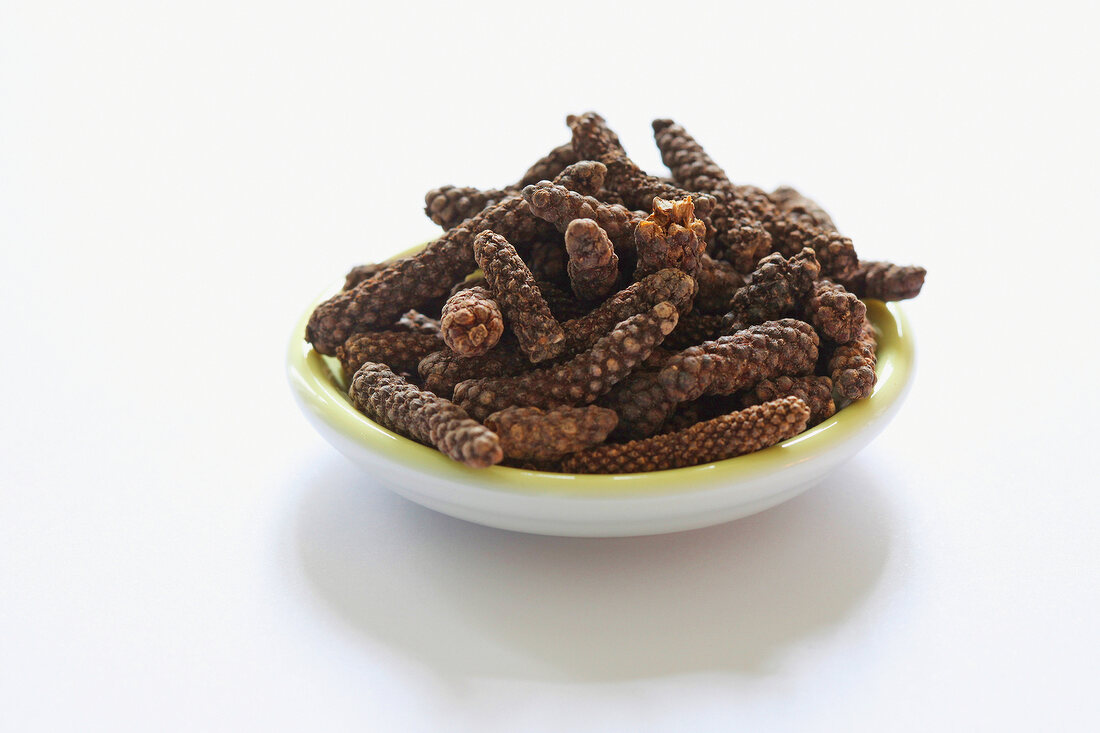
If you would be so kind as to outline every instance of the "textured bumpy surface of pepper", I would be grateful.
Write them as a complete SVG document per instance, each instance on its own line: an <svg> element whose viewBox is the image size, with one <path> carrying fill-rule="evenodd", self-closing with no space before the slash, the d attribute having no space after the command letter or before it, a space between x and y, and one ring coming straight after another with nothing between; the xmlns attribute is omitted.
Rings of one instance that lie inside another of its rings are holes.
<svg viewBox="0 0 1100 733"><path fill-rule="evenodd" d="M635 371L626 379L617 384L598 404L613 410L619 415L619 423L615 431L618 436L629 438L643 437L654 433L672 416L679 404L658 381L659 369L648 369Z"/></svg>
<svg viewBox="0 0 1100 733"><path fill-rule="evenodd" d="M342 290L348 290L356 286L361 282L370 278L388 266L384 263L368 263L353 267L346 275L344 284Z"/></svg>
<svg viewBox="0 0 1100 733"><path fill-rule="evenodd" d="M595 220L582 218L571 221L567 227L565 234L565 249L568 257L567 271L571 287L578 299L591 301L601 300L614 288L618 275L618 257L611 242L606 233Z"/></svg>
<svg viewBox="0 0 1100 733"><path fill-rule="evenodd" d="M731 299L735 293L745 285L745 278L726 261L715 259L704 253L700 259L699 267L694 276L698 282L699 292L695 301L695 310L710 314L723 314L729 311Z"/></svg>
<svg viewBox="0 0 1100 733"><path fill-rule="evenodd" d="M495 203L510 195L514 195L517 191L505 189L480 189L475 187L446 185L429 190L425 195L425 212L432 221L445 229L450 229Z"/></svg>
<svg viewBox="0 0 1100 733"><path fill-rule="evenodd" d="M836 408L832 394L832 381L826 376L808 376L798 377L783 376L773 379L763 380L741 395L742 402L746 407L789 396L797 397L805 402L811 411L808 426L814 426L836 413Z"/></svg>
<svg viewBox="0 0 1100 733"><path fill-rule="evenodd" d="M573 132L573 147L580 157L599 161L606 165L608 170L606 187L619 195L629 208L651 211L654 197L674 199L694 197L700 217L705 217L714 205L713 197L701 194L694 194L660 177L649 175L635 164L626 153L615 133L611 131L603 117L593 111L578 115L571 115L566 119Z"/></svg>
<svg viewBox="0 0 1100 733"><path fill-rule="evenodd" d="M426 355L418 364L417 370L426 388L441 396L451 397L457 384L466 380L515 375L530 369L532 365L528 358L520 351L514 341L503 342L486 354L475 358L461 356L449 349L442 349Z"/></svg>
<svg viewBox="0 0 1100 733"><path fill-rule="evenodd" d="M682 316L676 328L666 339L664 344L666 348L681 349L719 338L725 331L723 315L701 313L696 310Z"/></svg>
<svg viewBox="0 0 1100 733"><path fill-rule="evenodd" d="M470 357L482 355L497 344L504 331L504 321L499 307L487 289L482 287L473 287L461 291L450 297L444 305L440 323L442 337L447 346L460 355Z"/></svg>
<svg viewBox="0 0 1100 733"><path fill-rule="evenodd" d="M603 203L591 196L584 196L564 186L543 181L523 188L522 195L534 215L553 224L560 232L565 232L571 220L585 218L595 220L614 244L618 253L634 252L634 229L644 216L620 205Z"/></svg>
<svg viewBox="0 0 1100 733"><path fill-rule="evenodd" d="M885 301L895 301L913 298L919 294L923 286L926 274L925 268L917 266L900 266L888 262L874 261L863 261L851 272L846 276L832 278L860 298L873 298Z"/></svg>
<svg viewBox="0 0 1100 733"><path fill-rule="evenodd" d="M534 238L540 229L539 220L531 215L526 203L519 197L509 197L435 240L414 256L395 261L369 279L327 300L316 308L307 325L306 337L320 353L330 354L350 336L361 332L380 329L397 320L401 313L448 294L453 284L474 270L473 240L477 232L490 228L504 236L524 240Z"/></svg>
<svg viewBox="0 0 1100 733"><path fill-rule="evenodd" d="M837 343L846 343L857 337L861 331L866 314L866 305L842 286L827 280L822 280L814 283L806 301L806 319L811 321L825 337Z"/></svg>
<svg viewBox="0 0 1100 733"><path fill-rule="evenodd" d="M731 262L739 271L746 272L752 270L758 260L771 251L772 243L766 224L778 214L778 210L762 191L753 187L740 187L733 184L724 171L683 127L671 120L661 119L653 122L655 138L665 164L669 167L676 182L688 189L706 192L714 197L716 202L710 214L711 222L716 231L713 243L717 255Z"/></svg>
<svg viewBox="0 0 1100 733"><path fill-rule="evenodd" d="M865 320L862 329L858 337L845 344L836 346L828 363L828 370L831 375L834 389L839 396L847 400L858 400L870 396L876 382L875 366L876 362L877 339L874 329L869 320Z"/></svg>
<svg viewBox="0 0 1100 733"><path fill-rule="evenodd" d="M564 330L564 322L574 318L578 318L588 313L592 304L580 301L571 294L554 283L540 280L536 283L555 318L562 323Z"/></svg>
<svg viewBox="0 0 1100 733"><path fill-rule="evenodd" d="M559 407L544 411L535 407L511 407L491 414L485 420L485 425L498 434L505 456L515 459L530 459L538 461L548 461L602 442L617 424L617 414L608 409L591 405L583 407Z"/></svg>
<svg viewBox="0 0 1100 733"><path fill-rule="evenodd" d="M517 189L544 180L552 180L556 177L567 167L581 160L576 154L571 141L555 148L533 164L515 186Z"/></svg>
<svg viewBox="0 0 1100 733"><path fill-rule="evenodd" d="M781 213L792 213L808 216L815 225L831 229L836 229L834 222L828 213L818 204L813 200L805 196L792 187L788 186L782 186L768 194L768 198L775 204Z"/></svg>
<svg viewBox="0 0 1100 733"><path fill-rule="evenodd" d="M435 447L450 457L472 467L485 467L502 461L503 453L497 434L470 418L461 407L432 393L419 389L394 373L384 365L368 362L355 373L349 392L350 399L354 406L372 419L389 429Z"/></svg>
<svg viewBox="0 0 1100 733"><path fill-rule="evenodd" d="M350 378L365 362L383 363L395 372L416 372L418 364L423 357L441 348L441 340L437 334L423 333L408 331L389 331L385 332L369 332L353 336L336 350L336 356Z"/></svg>
<svg viewBox="0 0 1100 733"><path fill-rule="evenodd" d="M658 375L658 382L665 390L668 397L678 402L694 400L705 394L728 394L748 387L762 380L783 375L802 375L812 372L818 355L819 338L811 325L794 319L781 319L750 327L727 336L685 349L671 358Z"/></svg>
<svg viewBox="0 0 1100 733"><path fill-rule="evenodd" d="M859 263L852 241L835 230L817 225L810 216L794 212L786 212L770 223L768 229L771 235L774 249L787 257L808 247L814 251L824 274L830 277L842 276L854 270Z"/></svg>
<svg viewBox="0 0 1100 733"><path fill-rule="evenodd" d="M640 278L664 268L676 268L696 277L706 246L705 237L706 231L705 224L694 216L694 205L690 197L674 201L656 197L653 201L652 214L639 223L635 230L637 261L635 277Z"/></svg>
<svg viewBox="0 0 1100 733"><path fill-rule="evenodd" d="M618 323L630 317L646 311L659 303L667 301L672 303L681 315L689 312L697 289L695 281L683 271L669 268L650 275L620 291L585 315L565 322L562 327L566 334L566 351L571 352L581 351L590 348L598 339L606 334Z"/></svg>
<svg viewBox="0 0 1100 733"><path fill-rule="evenodd" d="M515 249L506 238L490 230L485 230L477 236L474 243L475 258L485 275L488 287L504 315L521 348L534 363L559 355L564 347L564 333L539 289L531 272Z"/></svg>
<svg viewBox="0 0 1100 733"><path fill-rule="evenodd" d="M662 302L646 312L623 321L585 352L564 363L509 377L465 381L457 385L454 392L454 400L476 417L481 418L506 407L519 406L551 407L589 404L607 392L650 353L676 325L678 314L674 304Z"/></svg>
<svg viewBox="0 0 1100 733"><path fill-rule="evenodd" d="M804 430L811 412L804 402L796 397L785 397L699 423L683 430L625 443L601 445L567 456L560 466L564 472L609 474L646 472L698 465L756 451L793 437Z"/></svg>
<svg viewBox="0 0 1100 733"><path fill-rule="evenodd" d="M812 289L814 282L820 273L820 267L812 249L807 248L789 259L777 253L769 255L761 260L757 268L750 274L748 284L736 292L730 302L730 310L726 317L727 329L732 332L754 324L776 319L795 312L804 296Z"/></svg>

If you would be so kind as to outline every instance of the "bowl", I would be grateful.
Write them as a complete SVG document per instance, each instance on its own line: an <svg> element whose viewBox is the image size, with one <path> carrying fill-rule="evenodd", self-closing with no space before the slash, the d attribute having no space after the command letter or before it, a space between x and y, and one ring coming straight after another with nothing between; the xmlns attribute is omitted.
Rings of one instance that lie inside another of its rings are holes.
<svg viewBox="0 0 1100 733"><path fill-rule="evenodd" d="M414 502L447 515L496 528L547 535L604 537L658 534L717 525L759 512L791 499L816 484L870 442L897 412L909 387L914 369L914 339L900 305L867 300L868 314L879 336L878 379L872 395L837 412L834 416L791 439L752 454L686 468L622 475L586 475L551 473L496 466L485 469L468 468L433 449L385 429L355 409L349 401L338 361L320 354L303 340L305 325L315 306L339 290L337 285L308 307L293 332L288 352L287 370L293 393L309 422L339 451L365 470L364 485L379 484Z"/></svg>

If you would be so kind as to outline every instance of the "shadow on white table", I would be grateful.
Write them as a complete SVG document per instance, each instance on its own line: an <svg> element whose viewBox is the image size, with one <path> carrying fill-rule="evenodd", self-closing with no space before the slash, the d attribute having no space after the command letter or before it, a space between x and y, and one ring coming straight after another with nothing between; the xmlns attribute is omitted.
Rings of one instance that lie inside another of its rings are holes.
<svg viewBox="0 0 1100 733"><path fill-rule="evenodd" d="M336 460L306 492L297 517L296 539L302 568L310 586L337 614L376 644L383 644L455 681L473 678L612 681L706 672L767 674L788 649L842 625L874 588L890 552L891 516L883 486L856 460L839 469L826 483L775 509L722 526L664 536L612 539L551 538L486 528L432 512L377 487L353 465Z"/></svg>

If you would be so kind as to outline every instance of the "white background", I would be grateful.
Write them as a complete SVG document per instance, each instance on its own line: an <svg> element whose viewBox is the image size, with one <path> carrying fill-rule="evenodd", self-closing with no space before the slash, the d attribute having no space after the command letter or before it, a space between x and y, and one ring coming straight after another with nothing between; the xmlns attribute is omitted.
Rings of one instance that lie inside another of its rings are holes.
<svg viewBox="0 0 1100 733"><path fill-rule="evenodd" d="M479 8L351 3L3 3L0 18L0 303L3 322L0 491L0 728L7 730L326 730L462 731L767 730L1097 730L1100 669L1097 417L1098 181L1096 16L1083 4L854 4L832 9L774 5L504 3ZM794 184L823 203L865 256L928 266L925 292L906 307L918 337L920 368L907 404L882 437L816 489L784 506L727 526L663 537L610 540L555 539L495 531L437 515L385 492L323 442L296 412L283 376L284 345L305 304L353 264L383 257L432 236L420 197L435 184L505 184L567 135L564 114L592 108L602 111L644 168L660 169L647 124L655 116L675 116L740 182Z"/></svg>

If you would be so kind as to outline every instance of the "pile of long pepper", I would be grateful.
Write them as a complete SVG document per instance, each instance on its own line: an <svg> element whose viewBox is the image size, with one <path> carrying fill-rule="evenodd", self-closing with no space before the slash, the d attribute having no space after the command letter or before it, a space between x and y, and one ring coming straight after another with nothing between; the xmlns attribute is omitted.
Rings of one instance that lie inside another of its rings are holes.
<svg viewBox="0 0 1100 733"><path fill-rule="evenodd" d="M682 127L669 119L653 121L655 138L671 177L652 176L635 165L601 115L591 112L566 118L573 138L535 163L517 183L497 189L446 186L427 192L425 211L446 232L410 258L356 267L348 273L343 291L318 306L307 324L306 339L322 354L337 356L350 380L349 398L357 408L379 423L475 468L497 464L570 473L629 473L690 466L752 452L792 437L855 400L867 398L875 385L876 336L861 299L899 300L917 296L924 282L925 268L859 260L851 240L840 233L824 209L789 186L770 192L733 182Z"/></svg>

